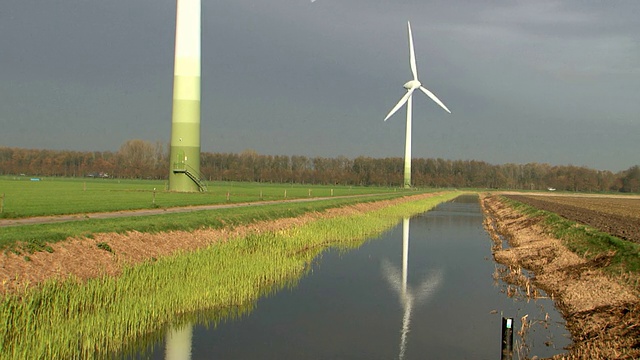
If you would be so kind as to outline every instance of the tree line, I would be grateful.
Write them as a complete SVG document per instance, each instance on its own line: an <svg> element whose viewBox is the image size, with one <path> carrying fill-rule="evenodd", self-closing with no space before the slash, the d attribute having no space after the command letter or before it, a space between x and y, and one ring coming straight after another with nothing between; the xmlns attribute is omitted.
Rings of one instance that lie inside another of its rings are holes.
<svg viewBox="0 0 640 360"><path fill-rule="evenodd" d="M509 164L496 165L474 160L454 160L426 158L412 159L412 185L419 187L440 187L545 190L551 188L565 191L588 192L640 192L640 166L636 165L617 173L570 165L554 166L545 163ZM259 154L252 150L246 150L241 153L213 153L205 152L201 154L201 175L207 181L239 181L310 184L331 184L373 186L401 186L403 182L403 159L398 157L383 158L359 157L350 159L342 156L334 158ZM0 147L0 175L14 175L45 176L167 179L169 169L168 147L162 143L135 139L126 141L117 152L49 150Z"/></svg>

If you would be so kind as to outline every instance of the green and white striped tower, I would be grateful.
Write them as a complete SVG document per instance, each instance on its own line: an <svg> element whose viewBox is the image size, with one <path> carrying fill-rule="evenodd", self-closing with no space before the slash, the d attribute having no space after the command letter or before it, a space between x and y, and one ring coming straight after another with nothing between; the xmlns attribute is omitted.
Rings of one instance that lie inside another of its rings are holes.
<svg viewBox="0 0 640 360"><path fill-rule="evenodd" d="M177 0L175 52L173 93L172 125L170 159L169 190L173 191L192 192L204 190L200 179L200 110L201 102L200 98L201 60L201 0Z"/></svg>

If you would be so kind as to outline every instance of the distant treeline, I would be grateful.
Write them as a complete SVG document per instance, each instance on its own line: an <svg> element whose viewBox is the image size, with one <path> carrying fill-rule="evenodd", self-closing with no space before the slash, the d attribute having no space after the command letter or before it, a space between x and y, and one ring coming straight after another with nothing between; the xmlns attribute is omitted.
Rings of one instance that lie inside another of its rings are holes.
<svg viewBox="0 0 640 360"><path fill-rule="evenodd" d="M481 161L421 158L412 160L412 184L418 187L458 187L545 190L549 188L567 191L590 192L640 192L640 167L636 165L624 171L615 173L570 165L554 166L539 163L494 165ZM388 158L359 157L352 159L344 157L331 158L277 155L261 155L250 149L239 154L227 153L201 153L201 172L204 179L211 181L240 181L284 183L401 186L403 179L403 159L398 157ZM167 146L159 142L153 143L142 140L129 140L116 152L89 152L29 149L0 147L0 175L12 175L47 176L137 178L164 179L168 178L169 164Z"/></svg>

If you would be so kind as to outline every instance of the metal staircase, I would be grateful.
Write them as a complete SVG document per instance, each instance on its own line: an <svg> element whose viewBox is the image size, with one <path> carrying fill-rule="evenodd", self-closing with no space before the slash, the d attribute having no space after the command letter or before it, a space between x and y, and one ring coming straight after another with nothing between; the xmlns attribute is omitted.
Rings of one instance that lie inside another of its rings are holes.
<svg viewBox="0 0 640 360"><path fill-rule="evenodd" d="M183 173L191 179L197 185L200 192L207 192L207 187L205 181L197 171L188 165L183 161L181 162L175 162L173 165L173 173Z"/></svg>

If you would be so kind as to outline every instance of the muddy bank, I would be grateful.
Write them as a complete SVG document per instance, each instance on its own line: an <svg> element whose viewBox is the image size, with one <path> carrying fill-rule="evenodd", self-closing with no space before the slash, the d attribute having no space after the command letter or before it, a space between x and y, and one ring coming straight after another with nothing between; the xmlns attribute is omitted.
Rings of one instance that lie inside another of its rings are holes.
<svg viewBox="0 0 640 360"><path fill-rule="evenodd" d="M555 300L567 323L567 327L572 335L573 344L565 355L555 356L559 359L631 359L640 358L640 303L637 291L622 281L604 273L600 268L607 263L606 255L588 261L565 248L559 240L546 234L540 218L529 218L508 207L497 195L481 195L481 202L485 216L485 226L495 241L494 256L496 261L514 269L521 267L533 272L532 285L543 290ZM509 248L505 249L501 246L503 237L509 241Z"/></svg>
<svg viewBox="0 0 640 360"><path fill-rule="evenodd" d="M247 225L221 229L203 229L190 232L176 231L150 234L137 232L93 234L91 238L71 238L65 241L50 244L52 252L39 252L29 255L29 261L22 255L7 253L0 255L0 294L18 292L49 279L64 279L72 277L82 280L104 276L117 276L126 267L181 252L193 251L215 243L251 233L284 230L322 218L328 218L372 211L404 202L424 199L439 195L439 193L431 193L411 196L390 200L358 204L311 213L298 217L259 222Z"/></svg>

